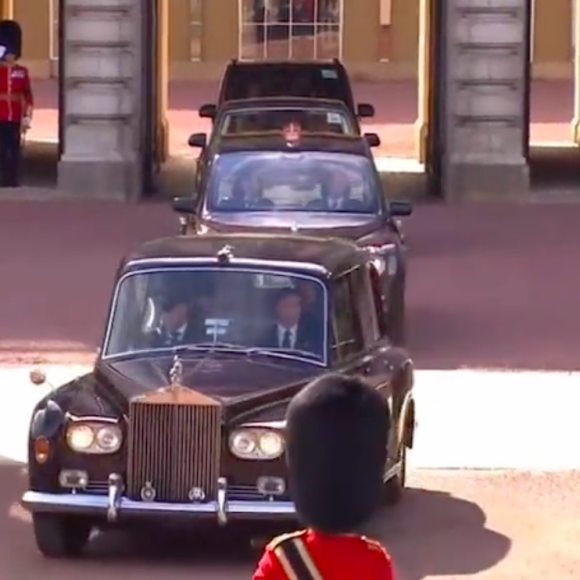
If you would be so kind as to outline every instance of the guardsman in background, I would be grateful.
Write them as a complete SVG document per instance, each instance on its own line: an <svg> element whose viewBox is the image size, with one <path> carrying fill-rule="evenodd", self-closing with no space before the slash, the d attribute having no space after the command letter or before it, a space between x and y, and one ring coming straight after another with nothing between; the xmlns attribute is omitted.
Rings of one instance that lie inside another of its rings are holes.
<svg viewBox="0 0 580 580"><path fill-rule="evenodd" d="M7 43L4 47L5 52L0 61L0 187L18 187L19 181L22 142L23 134L30 128L33 109L33 97L28 69L17 62L18 55L16 50Z"/></svg>
<svg viewBox="0 0 580 580"><path fill-rule="evenodd" d="M388 436L391 426L386 402L374 388L357 379L339 375L327 375L315 380L296 395L289 405L286 417L286 455L289 472L289 485L299 518L307 529L277 537L267 545L252 580L394 580L391 558L381 544L356 533L381 505Z"/></svg>

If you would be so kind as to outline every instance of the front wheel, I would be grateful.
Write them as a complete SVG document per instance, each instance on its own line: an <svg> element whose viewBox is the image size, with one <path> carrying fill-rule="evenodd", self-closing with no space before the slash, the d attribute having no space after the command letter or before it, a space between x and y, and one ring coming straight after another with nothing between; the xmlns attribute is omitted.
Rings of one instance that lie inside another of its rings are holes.
<svg viewBox="0 0 580 580"><path fill-rule="evenodd" d="M406 478L406 471L407 451L405 445L403 444L399 453L399 457L398 459L401 466L399 473L384 483L384 504L387 506L391 506L396 504L401 500L405 488Z"/></svg>
<svg viewBox="0 0 580 580"><path fill-rule="evenodd" d="M52 514L32 514L34 536L37 547L43 556L53 559L75 558L81 555L89 539L92 529L91 523L81 517L67 516Z"/></svg>

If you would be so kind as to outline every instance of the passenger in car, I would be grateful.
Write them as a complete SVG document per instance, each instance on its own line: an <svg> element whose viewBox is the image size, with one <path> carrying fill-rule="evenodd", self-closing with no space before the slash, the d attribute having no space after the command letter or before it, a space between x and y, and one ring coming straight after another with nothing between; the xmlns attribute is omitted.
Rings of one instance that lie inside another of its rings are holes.
<svg viewBox="0 0 580 580"><path fill-rule="evenodd" d="M261 343L262 348L276 348L292 350L306 350L318 354L320 353L320 340L316 340L316 335L303 319L303 306L302 297L299 291L293 288L284 288L277 296L275 304L274 322L267 331Z"/></svg>
<svg viewBox="0 0 580 580"><path fill-rule="evenodd" d="M362 201L351 198L351 188L345 176L339 173L329 172L323 177L321 197L310 202L307 206L308 209L334 211L364 211L365 207Z"/></svg>

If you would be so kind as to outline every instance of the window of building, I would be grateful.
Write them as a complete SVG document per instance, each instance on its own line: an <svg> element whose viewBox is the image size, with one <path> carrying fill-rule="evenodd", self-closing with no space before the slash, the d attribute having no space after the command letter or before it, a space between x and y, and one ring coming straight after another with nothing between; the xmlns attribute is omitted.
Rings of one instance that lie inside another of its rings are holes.
<svg viewBox="0 0 580 580"><path fill-rule="evenodd" d="M311 60L341 58L342 48L343 0L238 0L239 4L240 35L239 42L239 58L243 60Z"/></svg>
<svg viewBox="0 0 580 580"><path fill-rule="evenodd" d="M391 13L392 7L391 0L379 0L380 8L380 19L379 42L379 60L382 62L387 62L390 60L391 42Z"/></svg>
<svg viewBox="0 0 580 580"><path fill-rule="evenodd" d="M202 61L202 34L203 12L203 0L190 0L190 35L191 39L190 54L191 61Z"/></svg>
<svg viewBox="0 0 580 580"><path fill-rule="evenodd" d="M59 8L60 0L50 0L50 19L49 23L50 29L50 60L58 60L59 50Z"/></svg>

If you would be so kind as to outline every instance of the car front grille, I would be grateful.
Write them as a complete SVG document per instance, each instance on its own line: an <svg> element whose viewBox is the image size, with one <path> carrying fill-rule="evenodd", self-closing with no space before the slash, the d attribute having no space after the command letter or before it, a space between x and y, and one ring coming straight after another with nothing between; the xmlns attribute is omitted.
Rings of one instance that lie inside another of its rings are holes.
<svg viewBox="0 0 580 580"><path fill-rule="evenodd" d="M175 502L201 501L215 499L220 468L221 432L221 408L219 404L197 404L150 401L146 399L131 402L129 412L127 491L127 497L137 500L145 499L143 489L154 489L154 501ZM196 491L203 490L203 497L196 496Z"/></svg>

